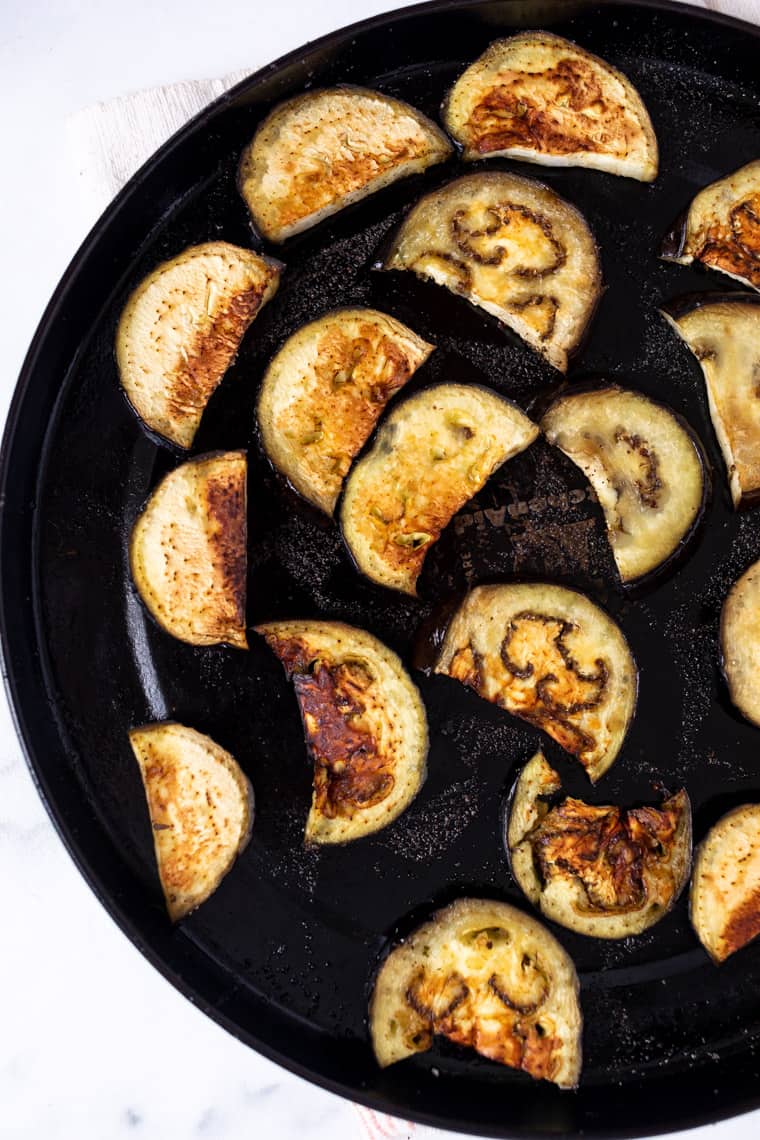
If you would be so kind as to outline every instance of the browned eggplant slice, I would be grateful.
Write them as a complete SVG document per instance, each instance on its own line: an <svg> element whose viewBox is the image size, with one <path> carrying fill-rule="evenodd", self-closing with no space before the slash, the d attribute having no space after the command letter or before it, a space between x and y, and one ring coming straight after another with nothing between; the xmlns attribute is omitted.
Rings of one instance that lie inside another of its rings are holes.
<svg viewBox="0 0 760 1140"><path fill-rule="evenodd" d="M140 597L157 622L171 635L196 646L223 643L246 649L246 492L247 460L243 451L210 454L188 461L169 473L154 491L132 530L129 553L132 576Z"/></svg>
<svg viewBox="0 0 760 1140"><path fill-rule="evenodd" d="M654 571L681 548L701 515L706 493L705 472L701 447L693 432L673 411L639 393L612 386L563 395L551 405L540 424L547 438L579 466L588 478L604 512L608 536L622 581L628 583Z"/></svg>
<svg viewBox="0 0 760 1140"><path fill-rule="evenodd" d="M276 107L259 126L251 143L243 153L239 171L239 188L258 230L271 241L280 242L306 229L347 206L404 177L421 172L453 154L451 144L439 127L409 104L366 88L343 85L304 93Z"/></svg>
<svg viewBox="0 0 760 1140"><path fill-rule="evenodd" d="M485 388L473 385L439 384L414 395L395 408L381 425L372 448L354 467L347 480L340 509L340 520L344 539L360 571L379 584L414 595L425 556L455 513L480 489L499 466L533 442L539 430L515 405Z"/></svg>
<svg viewBox="0 0 760 1140"><path fill-rule="evenodd" d="M249 840L253 818L253 793L250 783L233 757L209 737L178 723L162 722L135 728L129 734L130 742L141 772L148 805L160 880L170 918L176 922L201 904L213 893Z"/></svg>
<svg viewBox="0 0 760 1140"><path fill-rule="evenodd" d="M636 704L638 671L622 632L612 619L586 596L574 590L548 583L508 583L477 587L469 593L449 623L434 672L451 676L511 713L541 728L581 762L594 783L610 768L620 750Z"/></svg>
<svg viewBox="0 0 760 1140"><path fill-rule="evenodd" d="M507 835L511 867L519 886L544 916L580 934L599 938L618 939L638 934L656 923L670 910L688 881L691 859L691 812L689 799L684 789L666 798L658 808L646 806L624 810L616 806L594 806L569 796L553 804L548 801L562 790L559 777L539 751L523 769L513 792Z"/></svg>
<svg viewBox="0 0 760 1140"><path fill-rule="evenodd" d="M662 250L662 258L685 265L698 261L760 291L760 158L706 187L695 196L685 216L665 239Z"/></svg>
<svg viewBox="0 0 760 1140"><path fill-rule="evenodd" d="M491 1060L570 1089L577 1085L582 1063L582 1016L578 997L579 985L572 959L545 927L529 916L506 903L466 897L439 911L390 952L378 973L370 1003L370 1029L376 1057L382 1068L430 1048L435 1034L472 1049Z"/></svg>
<svg viewBox="0 0 760 1140"><path fill-rule="evenodd" d="M732 499L735 507L760 498L760 402L757 398L760 369L760 298L755 294L737 294L723 295L708 294L671 306L662 312L683 339L700 363L704 376L711 419L726 465Z"/></svg>
<svg viewBox="0 0 760 1140"><path fill-rule="evenodd" d="M282 663L295 688L308 746L314 762L313 799L305 830L306 844L336 844L358 839L390 824L409 806L425 780L428 742L427 718L420 695L396 654L367 632L336 621L287 621L268 623L255 627Z"/></svg>
<svg viewBox="0 0 760 1140"><path fill-rule="evenodd" d="M697 850L690 894L690 913L695 932L717 965L760 935L760 804L748 804L736 808L721 818L709 832Z"/></svg>
<svg viewBox="0 0 760 1140"><path fill-rule="evenodd" d="M405 219L384 262L385 269L406 269L446 287L499 319L560 371L566 371L569 355L576 350L592 317L601 292L601 272L596 244L584 218L575 208L540 183L505 172L485 172L462 177L421 199Z"/></svg>
<svg viewBox="0 0 760 1140"><path fill-rule="evenodd" d="M724 603L721 616L720 637L722 664L732 702L750 722L760 726L760 560L748 568L731 589Z"/></svg>
<svg viewBox="0 0 760 1140"><path fill-rule="evenodd" d="M444 104L443 119L449 133L463 146L465 159L504 156L552 166L583 166L648 182L656 178L658 167L657 141L648 113L636 89L624 75L603 60L562 37L542 31L531 31L493 42L456 82Z"/></svg>
<svg viewBox="0 0 760 1140"><path fill-rule="evenodd" d="M403 386L434 349L402 323L376 309L356 308L332 312L305 326L288 339L267 368L259 397L257 412L263 445L273 464L305 498L331 516L352 461L373 430L388 401Z"/></svg>
<svg viewBox="0 0 760 1140"><path fill-rule="evenodd" d="M191 247L154 269L131 295L121 315L116 335L116 353L121 383L134 409L148 428L180 447L190 448L207 403L233 361L243 336L263 305L271 298L278 286L281 264L251 251L220 241Z"/></svg>

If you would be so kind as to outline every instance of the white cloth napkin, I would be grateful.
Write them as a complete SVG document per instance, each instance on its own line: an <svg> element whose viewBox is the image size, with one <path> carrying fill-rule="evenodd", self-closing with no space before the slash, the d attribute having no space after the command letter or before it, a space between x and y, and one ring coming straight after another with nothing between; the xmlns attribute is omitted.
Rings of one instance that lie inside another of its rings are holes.
<svg viewBox="0 0 760 1140"><path fill-rule="evenodd" d="M251 73L243 70L216 79L191 80L141 91L86 108L71 117L67 124L69 148L76 165L83 204L93 222L119 190L159 146L205 106ZM443 1140L448 1136L455 1140L454 1135L386 1116L357 1105L355 1109L361 1132L370 1140ZM737 16L751 22L760 23L760 0L690 0L697 6Z"/></svg>

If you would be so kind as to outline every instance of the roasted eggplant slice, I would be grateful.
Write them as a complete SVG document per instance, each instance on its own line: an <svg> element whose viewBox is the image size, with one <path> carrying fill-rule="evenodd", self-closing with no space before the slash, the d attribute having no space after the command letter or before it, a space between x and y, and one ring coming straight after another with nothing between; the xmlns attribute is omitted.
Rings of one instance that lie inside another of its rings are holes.
<svg viewBox="0 0 760 1140"><path fill-rule="evenodd" d="M685 216L665 239L662 250L662 258L685 265L698 261L760 291L760 158L708 186L695 196Z"/></svg>
<svg viewBox="0 0 760 1140"><path fill-rule="evenodd" d="M673 306L663 313L686 343L700 363L705 381L711 419L725 462L734 506L760 498L760 402L757 398L760 373L760 296L737 294L722 296L707 294L697 300Z"/></svg>
<svg viewBox="0 0 760 1140"><path fill-rule="evenodd" d="M439 911L390 952L379 971L370 1002L370 1029L376 1057L382 1068L431 1047L433 1035L441 1035L496 1062L525 1072L534 1078L552 1081L562 1088L576 1087L580 1073L582 1021L577 974L569 955L539 922L508 904L489 900L464 898Z"/></svg>
<svg viewBox="0 0 760 1140"><path fill-rule="evenodd" d="M593 806L570 796L551 804L562 788L558 776L539 751L522 771L513 792L507 835L511 867L519 886L544 916L583 935L614 940L637 934L658 922L672 907L688 881L691 858L691 813L689 799L684 789L665 799L659 808L645 806L625 810L615 806Z"/></svg>
<svg viewBox="0 0 760 1140"><path fill-rule="evenodd" d="M255 627L282 663L295 688L307 742L314 764L313 799L305 830L306 844L336 844L358 839L390 824L410 805L425 779L428 736L425 710L418 691L397 656L368 632L331 621L289 621L268 623Z"/></svg>
<svg viewBox="0 0 760 1140"><path fill-rule="evenodd" d="M408 104L375 91L347 85L307 92L280 105L262 122L242 157L239 172L239 188L259 232L271 241L280 242L320 222L324 218L406 176L421 172L451 156L453 148L443 132L428 118Z"/></svg>
<svg viewBox="0 0 760 1140"><path fill-rule="evenodd" d="M170 918L176 922L204 902L215 890L249 840L253 818L253 793L250 783L232 756L207 736L178 723L162 722L133 729L129 734L131 745L140 769L148 805L160 880Z"/></svg>
<svg viewBox="0 0 760 1140"><path fill-rule="evenodd" d="M705 496L705 476L701 448L694 434L671 410L641 394L613 386L564 395L553 403L540 424L547 438L579 466L589 480L603 510L610 543L623 582L630 582L657 569L681 547L701 514Z"/></svg>
<svg viewBox="0 0 760 1140"><path fill-rule="evenodd" d="M655 179L658 168L658 146L652 124L642 100L628 78L604 61L556 34L530 31L492 43L483 55L468 68L452 88L443 108L444 123L451 135L463 146L465 159L504 156L552 166L585 166L646 182Z"/></svg>
<svg viewBox="0 0 760 1140"><path fill-rule="evenodd" d="M385 269L406 269L446 287L498 318L560 371L566 371L570 354L577 348L590 321L601 292L601 273L596 244L584 218L578 211L543 184L504 172L485 172L462 177L421 199L404 221L384 262Z"/></svg>
<svg viewBox="0 0 760 1140"><path fill-rule="evenodd" d="M116 354L121 383L134 409L148 428L179 447L190 448L208 401L234 359L242 338L259 311L277 290L281 266L276 261L219 240L192 247L154 269L132 293L122 313L117 330Z"/></svg>
<svg viewBox="0 0 760 1140"><path fill-rule="evenodd" d="M157 622L172 636L196 646L223 643L246 649L246 487L247 465L245 451L208 454L189 461L169 473L154 491L133 529L129 548L131 572L140 597Z"/></svg>
<svg viewBox="0 0 760 1140"><path fill-rule="evenodd" d="M387 403L431 353L433 348L400 322L374 309L356 308L332 312L303 327L290 337L269 365L262 384L257 411L263 445L271 461L299 493L330 516L333 512L345 477L356 455L372 432Z"/></svg>
<svg viewBox="0 0 760 1140"><path fill-rule="evenodd" d="M477 587L469 593L449 623L434 672L448 675L476 691L479 695L542 729L582 763L592 781L597 781L613 763L621 747L635 707L637 691L637 669L622 632L611 618L580 592L547 583L512 583Z"/></svg>
<svg viewBox="0 0 760 1140"><path fill-rule="evenodd" d="M373 447L354 467L346 483L339 514L344 539L359 569L376 583L414 595L426 553L455 513L481 488L500 465L534 441L539 430L515 405L485 388L473 385L439 384L409 398L392 411L380 427Z"/></svg>
<svg viewBox="0 0 760 1140"><path fill-rule="evenodd" d="M690 894L690 910L692 923L698 937L715 962L719 964L760 935L760 804L748 804L737 808L722 817L710 831L697 850Z"/></svg>
<svg viewBox="0 0 760 1140"><path fill-rule="evenodd" d="M732 702L750 722L760 726L760 560L747 569L730 590L722 608L720 634L722 664Z"/></svg>

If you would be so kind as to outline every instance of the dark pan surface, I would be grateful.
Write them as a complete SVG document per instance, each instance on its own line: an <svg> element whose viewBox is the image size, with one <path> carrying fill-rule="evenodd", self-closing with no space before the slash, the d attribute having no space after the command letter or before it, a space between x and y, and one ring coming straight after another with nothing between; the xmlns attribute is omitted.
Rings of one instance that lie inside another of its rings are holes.
<svg viewBox="0 0 760 1140"><path fill-rule="evenodd" d="M415 630L451 592L471 583L511 575L543 576L578 586L609 609L627 633L642 674L638 713L617 765L595 791L550 743L548 749L574 791L598 802L653 799L655 783L689 788L698 839L727 807L760 796L760 733L732 711L718 665L718 612L729 586L760 552L758 515L733 513L697 364L656 310L682 292L731 290L728 278L663 263L655 256L660 238L699 187L760 154L758 38L748 27L673 6L523 2L438 3L384 17L328 38L256 76L194 121L137 176L87 240L50 306L26 363L3 447L2 618L8 684L33 771L64 839L94 888L133 940L177 986L244 1041L327 1087L398 1115L497 1137L546 1133L620 1135L672 1129L736 1113L760 1103L760 942L716 970L689 928L686 898L654 930L611 945L554 929L579 966L585 1022L585 1069L579 1091L563 1094L440 1042L433 1051L381 1073L370 1056L365 1013L370 976L388 939L463 891L527 905L508 872L501 836L505 794L541 735L447 680L417 675L429 712L432 742L429 781L406 815L385 831L344 849L305 853L301 841L311 782L295 701L278 663L255 637L249 653L188 647L163 634L144 613L127 578L126 537L146 495L178 458L145 435L119 390L112 349L116 317L130 289L157 263L190 243L217 237L248 245L254 240L234 184L236 159L266 108L287 93L340 80L364 83L407 99L433 116L452 78L493 39L515 27L550 27L602 55L630 75L650 109L661 146L661 175L651 187L589 171L494 163L543 180L583 210L601 246L607 291L571 380L610 377L672 404L697 429L715 472L714 491L701 528L678 569L631 596L617 585L598 510L578 470L542 441L508 465L455 520L428 561L419 604L377 589L354 573L336 532L276 482L252 430L254 397L266 361L295 327L340 304L369 303L398 316L439 347L412 382L415 388L441 379L485 381L528 409L557 382L552 369L462 301L408 276L370 271L379 246L419 194L461 171L455 163L394 187L286 245L281 291L259 317L207 412L193 452L246 446L250 457L250 620L319 615L364 625L410 660ZM141 785L125 734L129 726L168 715L210 734L237 756L256 788L257 816L250 846L215 895L175 930L162 909Z"/></svg>

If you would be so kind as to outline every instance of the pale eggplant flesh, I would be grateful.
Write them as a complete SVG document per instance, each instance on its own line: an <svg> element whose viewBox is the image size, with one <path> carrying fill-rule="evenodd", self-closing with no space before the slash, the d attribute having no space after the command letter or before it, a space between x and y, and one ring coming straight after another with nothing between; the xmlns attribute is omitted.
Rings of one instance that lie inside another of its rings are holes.
<svg viewBox="0 0 760 1140"><path fill-rule="evenodd" d="M604 512L607 534L622 582L629 583L655 571L680 552L702 515L708 486L702 447L693 430L672 410L642 394L613 385L563 394L549 407L540 424L547 439L578 465L587 477Z"/></svg>
<svg viewBox="0 0 760 1140"><path fill-rule="evenodd" d="M120 382L135 411L147 428L180 448L190 448L209 400L234 360L247 329L278 287L281 263L226 242L216 241L190 247L152 271L131 294L120 317L116 338L116 354Z"/></svg>
<svg viewBox="0 0 760 1140"><path fill-rule="evenodd" d="M752 564L730 589L722 608L720 626L720 643L722 667L732 703L753 724L760 726L760 560Z"/></svg>
<svg viewBox="0 0 760 1140"><path fill-rule="evenodd" d="M603 288L597 246L587 223L578 210L541 183L506 172L490 171L464 176L427 195L416 204L398 229L383 267L389 270L410 270L418 276L444 286L494 316L561 372L567 371L569 357L577 350L591 321Z"/></svg>
<svg viewBox="0 0 760 1140"><path fill-rule="evenodd" d="M721 818L710 830L696 852L690 895L690 916L696 934L715 963L720 964L760 935L760 804L747 804L736 808Z"/></svg>
<svg viewBox="0 0 760 1140"><path fill-rule="evenodd" d="M636 706L638 671L622 631L608 615L582 593L553 583L511 583L476 587L465 598L450 621L433 671L457 680L494 704L542 729L581 763L594 783L612 766L621 748Z"/></svg>
<svg viewBox="0 0 760 1140"><path fill-rule="evenodd" d="M760 297L756 294L710 294L682 298L661 311L697 359L703 372L711 420L725 463L734 508L760 500L760 403L757 398L760 369Z"/></svg>
<svg viewBox="0 0 760 1140"><path fill-rule="evenodd" d="M561 797L560 778L540 751L528 762L517 781L512 795L507 830L507 843L511 868L518 885L544 916L580 934L596 938L619 939L639 934L661 920L670 910L688 882L691 859L691 811L688 795L683 789L668 797L657 807L647 805L626 809L611 805L597 806L572 797Z"/></svg>
<svg viewBox="0 0 760 1140"><path fill-rule="evenodd" d="M469 1048L489 1059L568 1089L577 1086L582 1064L582 1018L577 975L571 958L548 930L535 919L507 903L465 897L439 911L389 952L376 977L370 1003L370 1031L377 1062L384 1067L429 1049L436 1034Z"/></svg>
<svg viewBox="0 0 760 1140"><path fill-rule="evenodd" d="M648 182L656 177L658 169L658 146L651 120L638 92L626 76L605 61L560 36L542 31L530 31L493 42L456 82L443 105L443 121L452 137L462 146L464 159L475 160L491 157L508 157L550 166L583 166Z"/></svg>
<svg viewBox="0 0 760 1140"><path fill-rule="evenodd" d="M337 622L316 620L271 622L255 627L281 662L295 689L308 748L314 764L313 798L305 829L306 844L342 844L365 836L391 824L411 803L425 780L428 737L426 713L418 691L396 654L366 631Z"/></svg>
<svg viewBox="0 0 760 1140"><path fill-rule="evenodd" d="M267 367L258 399L257 418L262 442L269 459L297 492L328 515L332 515L351 463L374 429L389 400L400 391L434 348L395 318L370 308L347 308L330 313L302 327L288 339Z"/></svg>
<svg viewBox="0 0 760 1140"><path fill-rule="evenodd" d="M244 451L211 453L190 460L171 471L154 490L132 530L129 546L130 570L140 598L159 625L172 636L194 645L226 644L247 649L246 624L247 525L246 508L247 459Z"/></svg>
<svg viewBox="0 0 760 1140"><path fill-rule="evenodd" d="M233 756L204 734L178 723L159 722L130 730L129 738L142 778L148 806L159 876L170 918L176 922L195 909L213 893L249 841L253 821L254 799L250 783Z"/></svg>
<svg viewBox="0 0 760 1140"><path fill-rule="evenodd" d="M538 435L538 428L516 405L481 386L449 383L430 386L396 406L382 422L370 450L355 465L346 482L339 512L344 540L359 570L378 584L413 595L428 550L457 511L480 490L498 467L531 444Z"/></svg>
<svg viewBox="0 0 760 1140"><path fill-rule="evenodd" d="M239 189L259 232L270 241L280 242L317 224L324 218L406 176L419 173L451 156L454 148L442 130L426 116L405 102L366 88L342 85L306 92L277 106L263 121L241 157L238 178Z"/></svg>

